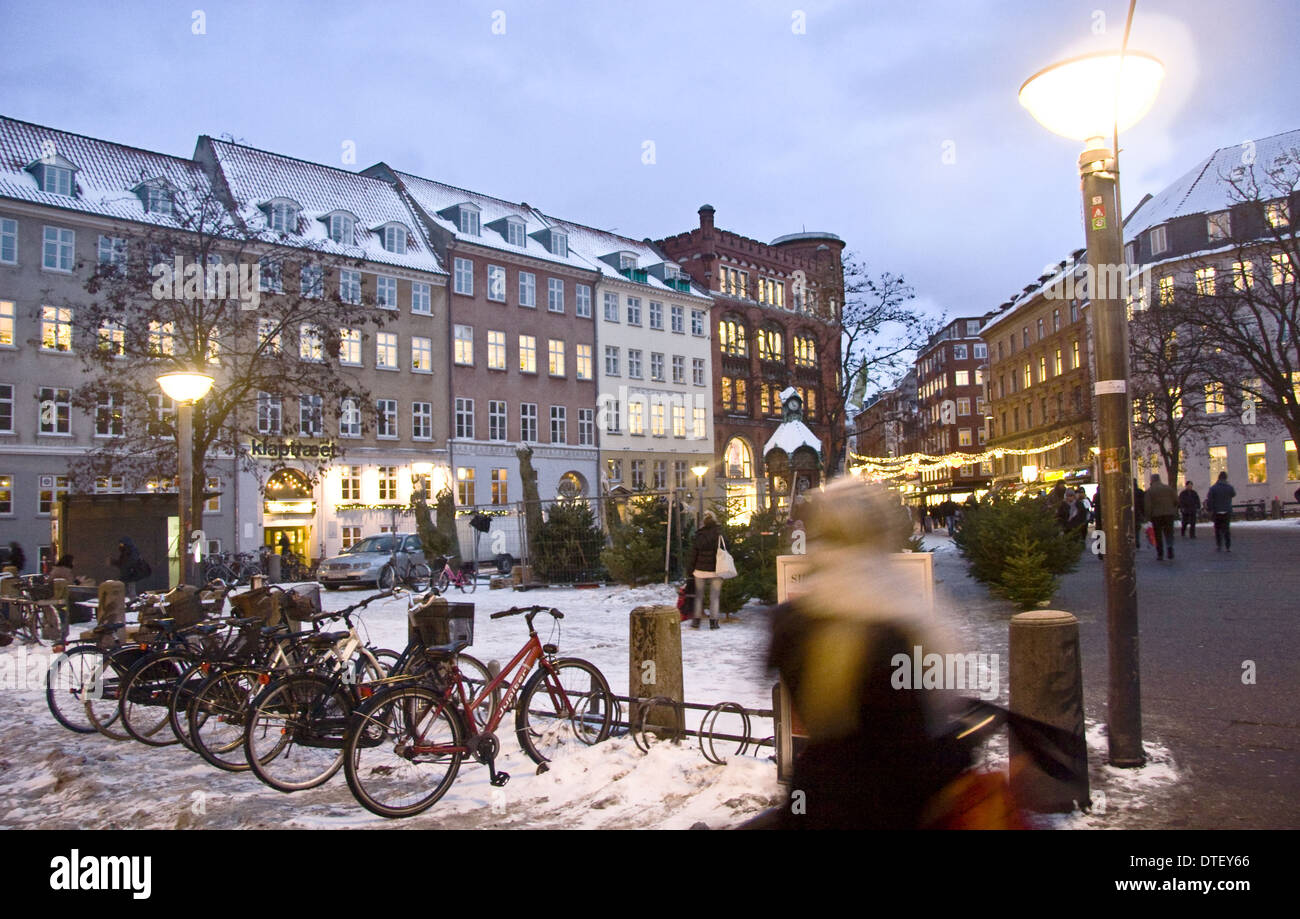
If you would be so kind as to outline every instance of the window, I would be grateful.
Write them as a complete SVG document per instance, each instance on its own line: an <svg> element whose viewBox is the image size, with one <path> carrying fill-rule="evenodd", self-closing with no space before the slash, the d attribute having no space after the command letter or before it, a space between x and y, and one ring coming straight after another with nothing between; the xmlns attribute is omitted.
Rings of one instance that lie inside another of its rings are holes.
<svg viewBox="0 0 1300 919"><path fill-rule="evenodd" d="M498 400L488 400L489 441L507 441L507 402Z"/></svg>
<svg viewBox="0 0 1300 919"><path fill-rule="evenodd" d="M591 380L593 372L592 365L593 361L592 344L575 344L576 378L580 380Z"/></svg>
<svg viewBox="0 0 1300 919"><path fill-rule="evenodd" d="M561 444L567 443L567 415L565 406L550 406L550 443Z"/></svg>
<svg viewBox="0 0 1300 919"><path fill-rule="evenodd" d="M628 377L635 379L640 379L643 377L642 366L642 351L639 349L628 349Z"/></svg>
<svg viewBox="0 0 1300 919"><path fill-rule="evenodd" d="M471 439L475 436L474 431L474 399L458 397L455 400L455 437L460 438L467 438Z"/></svg>
<svg viewBox="0 0 1300 919"><path fill-rule="evenodd" d="M694 358L692 361L692 379L693 385L700 386L705 385L705 361L701 358Z"/></svg>
<svg viewBox="0 0 1300 919"><path fill-rule="evenodd" d="M1247 479L1250 484L1266 484L1267 478L1266 443L1248 443L1245 445L1247 464Z"/></svg>
<svg viewBox="0 0 1300 919"><path fill-rule="evenodd" d="M664 381L664 354L652 351L650 363L651 373L651 380L659 382Z"/></svg>
<svg viewBox="0 0 1300 919"><path fill-rule="evenodd" d="M641 302L639 298L633 297L629 297L627 301L627 323L630 325L640 326L642 324L641 313Z"/></svg>
<svg viewBox="0 0 1300 919"><path fill-rule="evenodd" d="M954 386L965 386L970 385L969 376L970 376L969 371L963 370L954 371Z"/></svg>
<svg viewBox="0 0 1300 919"><path fill-rule="evenodd" d="M257 409L257 429L260 434L280 435L282 427L282 413L281 398L277 395L261 392L258 394Z"/></svg>
<svg viewBox="0 0 1300 919"><path fill-rule="evenodd" d="M1163 306L1167 306L1173 303L1174 297L1174 279L1172 275L1168 275L1158 279L1157 286L1157 297L1159 305Z"/></svg>
<svg viewBox="0 0 1300 919"><path fill-rule="evenodd" d="M506 270L503 266L488 265L488 275L487 300L497 302L506 302Z"/></svg>
<svg viewBox="0 0 1300 919"><path fill-rule="evenodd" d="M520 422L521 428L520 437L523 442L538 442L538 411L536 403L521 403L520 410Z"/></svg>
<svg viewBox="0 0 1300 919"><path fill-rule="evenodd" d="M604 320L611 322L619 322L619 316L618 293L606 291L603 296L604 310Z"/></svg>
<svg viewBox="0 0 1300 919"><path fill-rule="evenodd" d="M358 400L351 398L346 398L340 401L339 424L339 432L341 437L359 437L361 433L361 412ZM360 467L351 467L356 470Z"/></svg>
<svg viewBox="0 0 1300 919"><path fill-rule="evenodd" d="M685 319L683 307L675 305L670 306L670 323L671 331L680 334L685 334Z"/></svg>
<svg viewBox="0 0 1300 919"><path fill-rule="evenodd" d="M396 278L381 275L376 277L376 306L385 309L398 309L398 301L397 282Z"/></svg>
<svg viewBox="0 0 1300 919"><path fill-rule="evenodd" d="M548 339L548 372L551 377L565 377L565 341L554 339Z"/></svg>
<svg viewBox="0 0 1300 919"><path fill-rule="evenodd" d="M361 540L361 526L341 526L342 542L342 550L346 552Z"/></svg>
<svg viewBox="0 0 1300 919"><path fill-rule="evenodd" d="M404 227L389 225L384 228L383 235L383 246L386 251L397 254L405 254L407 246L407 234Z"/></svg>
<svg viewBox="0 0 1300 919"><path fill-rule="evenodd" d="M552 278L548 278L548 312L564 313L564 283L562 279Z"/></svg>
<svg viewBox="0 0 1300 919"><path fill-rule="evenodd" d="M412 438L416 440L432 440L432 406L430 402L417 401L412 403Z"/></svg>
<svg viewBox="0 0 1300 919"><path fill-rule="evenodd" d="M685 384L685 357L680 355L672 355L672 382L676 384Z"/></svg>
<svg viewBox="0 0 1300 919"><path fill-rule="evenodd" d="M355 244L355 221L350 215L339 213L329 214L328 227L328 235L333 242L349 246Z"/></svg>
<svg viewBox="0 0 1300 919"><path fill-rule="evenodd" d="M1266 220L1271 228L1280 229L1288 227L1290 223L1289 202L1284 199L1267 202L1265 209Z"/></svg>
<svg viewBox="0 0 1300 919"><path fill-rule="evenodd" d="M127 266L127 246L126 239L101 235L98 237L97 256L98 264L105 269L112 269L119 273L125 273ZM4 221L9 224L13 221Z"/></svg>
<svg viewBox="0 0 1300 919"><path fill-rule="evenodd" d="M721 382L721 401L723 410L738 413L747 413L748 409L746 389L747 381L743 378L732 378L724 376Z"/></svg>
<svg viewBox="0 0 1300 919"><path fill-rule="evenodd" d="M1217 446L1210 446L1208 450L1210 471L1209 476L1211 482L1217 481L1218 473L1227 471L1227 447L1221 445Z"/></svg>
<svg viewBox="0 0 1300 919"><path fill-rule="evenodd" d="M664 326L663 322L664 318L663 309L663 304L656 301L649 301L648 307L649 315L649 328L657 330L663 330Z"/></svg>
<svg viewBox="0 0 1300 919"><path fill-rule="evenodd" d="M699 406L693 407L693 435L695 439L703 440L706 436L706 408Z"/></svg>
<svg viewBox="0 0 1300 919"><path fill-rule="evenodd" d="M519 339L519 369L521 373L535 374L537 372L536 365L536 340L535 336L520 334Z"/></svg>
<svg viewBox="0 0 1300 919"><path fill-rule="evenodd" d="M1022 329L1022 346L1025 350L1029 347L1030 341L1030 334L1029 329L1027 326Z"/></svg>
<svg viewBox="0 0 1300 919"><path fill-rule="evenodd" d="M1044 337L1045 333L1044 326L1044 318L1038 318L1036 324L1037 336L1037 340L1041 341Z"/></svg>
<svg viewBox="0 0 1300 919"><path fill-rule="evenodd" d="M14 389L12 384L0 384L0 433L14 433L13 421Z"/></svg>
<svg viewBox="0 0 1300 919"><path fill-rule="evenodd" d="M1205 384L1204 390L1205 394L1205 405L1204 410L1206 414L1219 414L1225 412L1224 384L1220 381Z"/></svg>
<svg viewBox="0 0 1300 919"><path fill-rule="evenodd" d="M17 264L17 221L12 219L0 218L0 264Z"/></svg>
<svg viewBox="0 0 1300 919"><path fill-rule="evenodd" d="M1061 348L1057 348L1055 351L1055 361L1054 365L1055 369L1055 374L1059 376L1063 371L1063 357Z"/></svg>
<svg viewBox="0 0 1300 919"><path fill-rule="evenodd" d="M338 329L338 363L350 365L350 367L361 367L361 329ZM274 324L274 320L260 320L266 322Z"/></svg>
<svg viewBox="0 0 1300 919"><path fill-rule="evenodd" d="M536 278L534 274L520 271L519 276L518 293L519 307L536 308Z"/></svg>
<svg viewBox="0 0 1300 919"><path fill-rule="evenodd" d="M705 313L701 310L691 310L691 334L700 337L704 336L705 332Z"/></svg>
<svg viewBox="0 0 1300 919"><path fill-rule="evenodd" d="M1213 296L1215 292L1215 269L1211 267L1206 267L1195 270L1195 288L1198 295L1205 296Z"/></svg>
<svg viewBox="0 0 1300 919"><path fill-rule="evenodd" d="M987 359L988 355L987 345L983 343L976 343L973 347L973 355L975 359Z"/></svg>
<svg viewBox="0 0 1300 919"><path fill-rule="evenodd" d="M970 398L960 398L956 400L957 415L970 415Z"/></svg>
<svg viewBox="0 0 1300 919"><path fill-rule="evenodd" d="M1168 249L1166 234L1166 228L1163 226L1153 228L1150 232L1149 237L1150 250L1153 255L1157 255L1164 252Z"/></svg>
<svg viewBox="0 0 1300 919"><path fill-rule="evenodd" d="M0 347L13 347L15 340L15 307L13 301L0 301Z"/></svg>
<svg viewBox="0 0 1300 919"><path fill-rule="evenodd" d="M783 335L778 329L761 329L758 334L758 347L760 360L780 363L783 359Z"/></svg>
<svg viewBox="0 0 1300 919"><path fill-rule="evenodd" d="M397 466L382 465L378 467L378 482L377 497L379 501L396 501L398 497L397 482Z"/></svg>
<svg viewBox="0 0 1300 919"><path fill-rule="evenodd" d="M585 408L578 410L578 445L583 446L591 446L595 444L595 433L594 410Z"/></svg>
<svg viewBox="0 0 1300 919"><path fill-rule="evenodd" d="M95 417L96 421L95 436L100 437L118 437L124 435L123 410L123 394L119 391L109 391L100 394L97 401Z"/></svg>
<svg viewBox="0 0 1300 919"><path fill-rule="evenodd" d="M303 264L300 268L300 295L307 298L317 299L324 296L324 271L321 265L314 264Z"/></svg>
<svg viewBox="0 0 1300 919"><path fill-rule="evenodd" d="M686 436L686 405L679 400L674 400L671 406L671 411L672 433L674 437L683 438Z"/></svg>
<svg viewBox="0 0 1300 919"><path fill-rule="evenodd" d="M507 218L507 241L509 245L520 248L524 248L526 244L525 231L525 226L523 221L516 218Z"/></svg>
<svg viewBox="0 0 1300 919"><path fill-rule="evenodd" d="M74 248L75 234L73 230L47 226L44 229L43 265L45 269L69 272L73 270L74 264Z"/></svg>
<svg viewBox="0 0 1300 919"><path fill-rule="evenodd" d="M1286 440L1284 443L1284 449L1287 465L1287 481L1293 481L1300 480L1300 454L1298 456L1296 442L1293 440Z"/></svg>
<svg viewBox="0 0 1300 919"><path fill-rule="evenodd" d="M1077 369L1081 367L1081 361L1080 344L1079 340L1074 340L1072 344L1072 361L1073 359L1072 369Z"/></svg>
<svg viewBox="0 0 1300 919"><path fill-rule="evenodd" d="M63 307L42 306L41 349L45 351L70 352L72 348L72 309Z"/></svg>
<svg viewBox="0 0 1300 919"><path fill-rule="evenodd" d="M795 365L802 367L815 367L817 363L815 340L811 336L797 335L793 340ZM954 354L955 359L965 360L966 346L955 346L955 351L960 348L960 355Z"/></svg>
<svg viewBox="0 0 1300 919"><path fill-rule="evenodd" d="M748 355L745 325L736 319L725 319L719 322L719 344L722 355L744 357Z"/></svg>
<svg viewBox="0 0 1300 919"><path fill-rule="evenodd" d="M487 357L489 369L498 370L505 370L507 358L506 349L506 332L497 330L489 330L487 340L488 353Z"/></svg>
<svg viewBox="0 0 1300 919"><path fill-rule="evenodd" d="M605 346L605 375L610 376L620 376L619 361L619 348L614 346Z"/></svg>
<svg viewBox="0 0 1300 919"><path fill-rule="evenodd" d="M125 492L124 479L122 476L104 476L95 478L94 491L97 494L121 494Z"/></svg>
<svg viewBox="0 0 1300 919"><path fill-rule="evenodd" d="M168 356L174 354L174 324L170 322L162 323L155 321L149 321L149 349L152 356Z"/></svg>
<svg viewBox="0 0 1300 919"><path fill-rule="evenodd" d="M621 428L621 404L619 400L608 399L606 402L606 429L608 433L619 433Z"/></svg>
<svg viewBox="0 0 1300 919"><path fill-rule="evenodd" d="M473 264L471 260L457 257L454 261L454 293L472 296L474 291L473 282Z"/></svg>
<svg viewBox="0 0 1300 919"><path fill-rule="evenodd" d="M622 461L619 459L606 459L606 468L608 481L612 484L622 482Z"/></svg>
<svg viewBox="0 0 1300 919"><path fill-rule="evenodd" d="M972 445L972 438L971 429L965 428L960 428L958 431L958 446L963 447L967 447Z"/></svg>
<svg viewBox="0 0 1300 919"><path fill-rule="evenodd" d="M1233 290L1239 292L1244 292L1254 287L1253 270L1253 263L1248 260L1233 262Z"/></svg>
<svg viewBox="0 0 1300 919"><path fill-rule="evenodd" d="M662 490L667 488L667 482L666 461L662 460L655 460L653 463L653 488L657 490Z"/></svg>
<svg viewBox="0 0 1300 919"><path fill-rule="evenodd" d="M508 484L508 468L494 468L490 470L491 504L496 505L504 505L509 503Z"/></svg>
<svg viewBox="0 0 1300 919"><path fill-rule="evenodd" d="M1044 382L1048 379L1046 356L1040 356L1038 363L1038 382Z"/></svg>
<svg viewBox="0 0 1300 919"><path fill-rule="evenodd" d="M411 310L413 314L431 315L431 287L429 283L421 282L412 282L411 288L412 292L412 299Z"/></svg>
<svg viewBox="0 0 1300 919"><path fill-rule="evenodd" d="M38 391L39 415L39 433L44 434L65 435L70 433L70 416L71 406L70 389L41 386Z"/></svg>
<svg viewBox="0 0 1300 919"><path fill-rule="evenodd" d="M1231 237L1231 224L1229 212L1226 211L1208 215L1206 221L1208 239L1212 242L1225 240Z"/></svg>
<svg viewBox="0 0 1300 919"><path fill-rule="evenodd" d="M651 406L651 432L653 436L660 437L665 436L665 405L661 402L654 402Z"/></svg>
<svg viewBox="0 0 1300 919"><path fill-rule="evenodd" d="M472 366L474 362L473 353L473 326L456 324L454 328L454 345L453 356L455 364L460 365Z"/></svg>
<svg viewBox="0 0 1300 919"><path fill-rule="evenodd" d="M267 256L259 259L258 266L258 284L260 292L283 293L282 262L277 258Z"/></svg>
<svg viewBox="0 0 1300 919"><path fill-rule="evenodd" d="M351 304L360 304L362 299L361 286L361 274L359 270L345 269L340 269L339 275L340 285L340 301Z"/></svg>
<svg viewBox="0 0 1300 919"><path fill-rule="evenodd" d="M381 369L388 369L395 370L399 369L397 333L379 332L376 336L376 368Z"/></svg>
<svg viewBox="0 0 1300 919"><path fill-rule="evenodd" d="M69 489L67 475L45 476L40 477L42 483L38 495L38 515L47 516L52 513L52 509L61 497L67 494ZM47 479L51 480L52 487L44 484Z"/></svg>
<svg viewBox="0 0 1300 919"><path fill-rule="evenodd" d="M427 373L432 373L432 340L426 337L413 336L411 340L411 368L414 372Z"/></svg>
<svg viewBox="0 0 1300 919"><path fill-rule="evenodd" d="M302 323L299 328L299 343L300 359L305 361L318 362L323 361L323 345L322 338L319 328L311 323Z"/></svg>
<svg viewBox="0 0 1300 919"><path fill-rule="evenodd" d="M463 205L459 207L458 222L460 232L467 235L476 236L481 235L479 211L473 207Z"/></svg>
<svg viewBox="0 0 1300 919"><path fill-rule="evenodd" d="M392 399L377 399L376 404L377 415L376 424L376 437L395 440L398 436L397 401Z"/></svg>
<svg viewBox="0 0 1300 919"><path fill-rule="evenodd" d="M639 490L645 488L645 460L635 459L631 461L631 485L634 490Z"/></svg>
<svg viewBox="0 0 1300 919"><path fill-rule="evenodd" d="M629 408L629 434L636 435L644 435L645 431L645 420L644 416L645 404L643 400L638 398L634 398L629 401L628 410Z"/></svg>
<svg viewBox="0 0 1300 919"><path fill-rule="evenodd" d="M300 407L299 432L302 437L320 437L323 433L322 408L322 397L317 395L304 395L299 397Z"/></svg>
<svg viewBox="0 0 1300 919"><path fill-rule="evenodd" d="M1290 263L1286 254L1274 254L1270 256L1272 285L1280 286L1293 280L1294 276Z"/></svg>

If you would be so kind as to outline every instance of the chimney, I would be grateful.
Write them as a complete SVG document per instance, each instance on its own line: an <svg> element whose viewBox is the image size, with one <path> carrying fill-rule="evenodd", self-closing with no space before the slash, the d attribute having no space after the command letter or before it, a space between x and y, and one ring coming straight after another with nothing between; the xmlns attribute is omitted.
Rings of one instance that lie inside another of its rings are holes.
<svg viewBox="0 0 1300 919"><path fill-rule="evenodd" d="M699 208L700 228L706 238L711 237L714 226L714 218L715 210L710 204L705 204Z"/></svg>

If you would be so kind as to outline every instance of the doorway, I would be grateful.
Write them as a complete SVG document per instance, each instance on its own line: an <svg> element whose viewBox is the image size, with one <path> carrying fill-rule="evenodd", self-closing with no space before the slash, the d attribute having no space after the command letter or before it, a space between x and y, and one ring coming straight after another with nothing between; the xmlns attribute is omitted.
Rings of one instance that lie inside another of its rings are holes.
<svg viewBox="0 0 1300 919"><path fill-rule="evenodd" d="M290 549L297 557L307 564L311 563L310 540L312 527L308 525L284 525L280 526L270 525L264 527L264 544L270 548L272 552L279 553L281 536L286 536L288 540Z"/></svg>

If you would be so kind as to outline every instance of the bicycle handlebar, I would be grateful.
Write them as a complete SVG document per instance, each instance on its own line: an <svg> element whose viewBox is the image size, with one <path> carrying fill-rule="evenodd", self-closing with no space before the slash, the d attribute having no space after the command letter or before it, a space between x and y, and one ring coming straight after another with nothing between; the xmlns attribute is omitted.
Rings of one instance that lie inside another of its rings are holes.
<svg viewBox="0 0 1300 919"><path fill-rule="evenodd" d="M490 615L490 619L497 619L515 615L526 614L534 615L540 612L544 612L548 613L557 619L561 619L565 616L560 610L540 605L525 607L514 607L510 609L494 613Z"/></svg>

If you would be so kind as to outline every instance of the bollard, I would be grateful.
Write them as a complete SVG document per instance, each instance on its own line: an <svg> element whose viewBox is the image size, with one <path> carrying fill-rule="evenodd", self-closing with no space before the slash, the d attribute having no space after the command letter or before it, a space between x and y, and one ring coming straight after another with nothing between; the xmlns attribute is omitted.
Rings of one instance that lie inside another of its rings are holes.
<svg viewBox="0 0 1300 919"><path fill-rule="evenodd" d="M125 622L125 585L122 581L109 579L100 584L98 590L97 625ZM107 648L118 643L124 636L121 630L100 636L101 647Z"/></svg>
<svg viewBox="0 0 1300 919"><path fill-rule="evenodd" d="M680 615L674 606L642 606L631 610L629 622L629 695L635 698L662 697L684 703L681 642ZM665 729L654 733L683 733L682 712L662 705L653 708L645 718L645 724ZM634 706L628 717L634 731L640 725L643 713L638 706Z"/></svg>
<svg viewBox="0 0 1300 919"><path fill-rule="evenodd" d="M250 576L249 589L254 590L260 589L265 587L267 583L266 575L261 573Z"/></svg>
<svg viewBox="0 0 1300 919"><path fill-rule="evenodd" d="M275 584L281 582L282 560L280 555L271 553L268 557L267 570L266 574L269 583Z"/></svg>
<svg viewBox="0 0 1300 919"><path fill-rule="evenodd" d="M1013 797L1024 809L1044 813L1065 813L1090 806L1087 754L1085 735L1078 619L1066 611L1041 610L1013 615L1010 626L1010 711L1068 731L1072 736L1071 749L1064 751L1069 761L1059 764L1073 772L1073 780L1050 776L1028 756L1016 756L1023 751L1014 732L1010 733L1010 752L1013 766L1010 778Z"/></svg>

